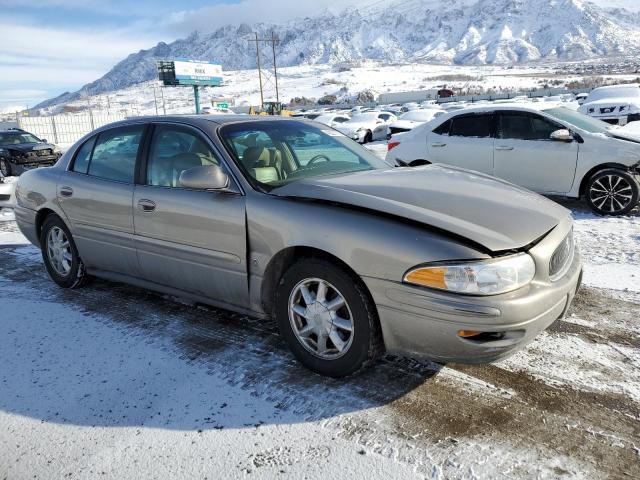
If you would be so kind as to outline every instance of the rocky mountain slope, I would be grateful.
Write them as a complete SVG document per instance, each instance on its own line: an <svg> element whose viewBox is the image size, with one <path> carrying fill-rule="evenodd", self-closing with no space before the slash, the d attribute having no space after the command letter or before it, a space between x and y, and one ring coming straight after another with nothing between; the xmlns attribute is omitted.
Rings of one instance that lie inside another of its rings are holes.
<svg viewBox="0 0 640 480"><path fill-rule="evenodd" d="M397 0L378 2L367 7L357 8L351 7L338 14L328 12L279 25L262 23L254 25L226 26L207 34L195 32L188 37L169 44L162 42L150 49L134 53L113 67L105 76L85 86L78 92L65 94L43 103L39 107L66 102L80 97L114 90L155 78L157 60L183 57L220 61L227 70L255 67L255 54L247 40L256 31L263 35L275 31L282 41L277 48L279 65L320 64L358 60L368 58L387 62L419 62L465 64L505 64L547 60L571 61L604 56L640 54L640 16L622 8L605 9L581 0Z"/></svg>

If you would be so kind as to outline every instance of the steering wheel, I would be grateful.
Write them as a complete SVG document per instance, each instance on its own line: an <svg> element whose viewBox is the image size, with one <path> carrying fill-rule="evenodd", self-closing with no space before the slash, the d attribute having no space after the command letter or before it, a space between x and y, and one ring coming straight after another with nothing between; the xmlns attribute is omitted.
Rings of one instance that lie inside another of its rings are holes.
<svg viewBox="0 0 640 480"><path fill-rule="evenodd" d="M323 154L321 154L314 156L307 164L307 165L311 165L317 162L318 161L324 161L329 162L331 161L327 156Z"/></svg>

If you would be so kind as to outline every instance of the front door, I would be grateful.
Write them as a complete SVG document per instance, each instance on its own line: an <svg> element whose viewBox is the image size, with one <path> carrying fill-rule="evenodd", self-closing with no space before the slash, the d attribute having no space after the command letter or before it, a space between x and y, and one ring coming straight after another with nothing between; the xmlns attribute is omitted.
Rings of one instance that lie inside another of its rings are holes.
<svg viewBox="0 0 640 480"><path fill-rule="evenodd" d="M154 126L145 173L145 184L136 186L133 198L135 241L143 277L149 281L206 297L220 303L232 305L246 305L248 301L246 228L245 219L245 197L239 193L228 193L185 189L180 186L179 177L183 171L198 166L216 164L224 168L216 151L199 131L186 126L160 123Z"/></svg>
<svg viewBox="0 0 640 480"><path fill-rule="evenodd" d="M551 133L566 127L535 113L516 111L499 112L494 159L494 175L498 177L540 193L556 193L563 194L570 191L574 181L578 156L578 145L576 141L566 142L551 140Z"/></svg>
<svg viewBox="0 0 640 480"><path fill-rule="evenodd" d="M87 267L128 275L138 275L138 263L133 240L133 214L132 203L134 188L134 173L145 127L141 125L131 125L104 131L86 141L77 151L71 168L60 176L57 186L57 196L62 209L69 220L72 233L80 255Z"/></svg>
<svg viewBox="0 0 640 480"><path fill-rule="evenodd" d="M493 113L480 113L478 114L462 114L454 117L429 133L427 140L428 160L433 163L443 163L493 175L494 140L493 135L494 117Z"/></svg>

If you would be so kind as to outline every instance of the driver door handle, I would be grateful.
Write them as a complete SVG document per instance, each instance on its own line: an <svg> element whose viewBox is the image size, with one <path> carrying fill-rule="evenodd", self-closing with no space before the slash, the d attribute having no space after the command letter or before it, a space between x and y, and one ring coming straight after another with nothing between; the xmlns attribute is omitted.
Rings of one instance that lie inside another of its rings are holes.
<svg viewBox="0 0 640 480"><path fill-rule="evenodd" d="M513 151L514 149L514 147L510 146L498 146L497 145L496 150L501 151Z"/></svg>
<svg viewBox="0 0 640 480"><path fill-rule="evenodd" d="M439 142L437 143L432 143L431 146L437 148L447 147L445 146L448 144Z"/></svg>
<svg viewBox="0 0 640 480"><path fill-rule="evenodd" d="M72 197L73 193L73 189L70 187L66 186L62 186L59 192L62 197Z"/></svg>
<svg viewBox="0 0 640 480"><path fill-rule="evenodd" d="M151 212L155 210L156 206L155 202L146 199L142 199L138 201L138 208L144 212Z"/></svg>

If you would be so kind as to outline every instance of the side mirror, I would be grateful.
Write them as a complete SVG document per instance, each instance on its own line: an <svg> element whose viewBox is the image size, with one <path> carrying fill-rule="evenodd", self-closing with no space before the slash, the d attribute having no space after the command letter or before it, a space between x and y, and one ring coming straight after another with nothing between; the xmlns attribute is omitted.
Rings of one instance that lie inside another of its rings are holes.
<svg viewBox="0 0 640 480"><path fill-rule="evenodd" d="M41 139L41 142L44 143L48 143L48 140L46 139Z"/></svg>
<svg viewBox="0 0 640 480"><path fill-rule="evenodd" d="M574 141L574 137L572 133L567 129L560 129L551 133L550 137L552 140L566 142L570 142Z"/></svg>
<svg viewBox="0 0 640 480"><path fill-rule="evenodd" d="M185 188L197 190L223 190L229 186L229 178L227 174L223 172L219 166L213 165L208 166L202 166L189 169L182 172L179 178L179 184Z"/></svg>

